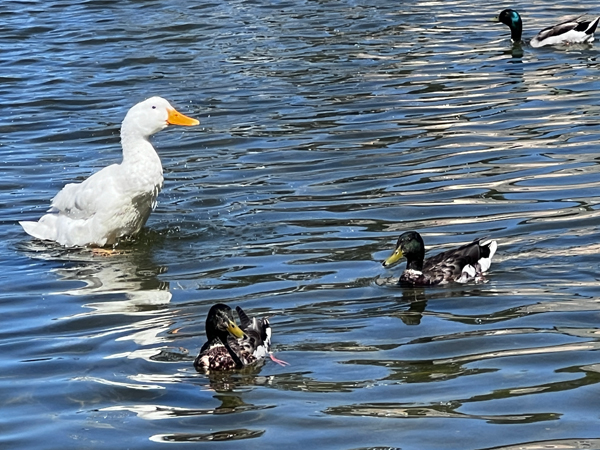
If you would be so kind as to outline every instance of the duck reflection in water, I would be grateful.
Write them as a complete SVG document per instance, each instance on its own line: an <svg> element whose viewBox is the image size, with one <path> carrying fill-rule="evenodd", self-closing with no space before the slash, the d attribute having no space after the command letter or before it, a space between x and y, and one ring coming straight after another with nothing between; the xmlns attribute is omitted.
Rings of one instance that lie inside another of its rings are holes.
<svg viewBox="0 0 600 450"><path fill-rule="evenodd" d="M117 322L122 325L121 332L136 343L142 345L153 345L164 342L160 335L169 330L174 320L174 312L170 305L172 296L169 283L161 279L160 275L168 270L166 266L158 265L154 262L150 246L136 244L135 248L124 246L116 253L109 257L98 256L89 248L68 249L58 245L37 241L27 241L24 249L32 258L48 262L49 270L58 279L51 295L64 296L75 296L81 298L83 310L62 318L71 323L93 316L98 329L112 330ZM127 319L123 316L130 316L135 319ZM151 353L155 354L158 350L154 349Z"/></svg>
<svg viewBox="0 0 600 450"><path fill-rule="evenodd" d="M167 267L155 264L149 247L145 242L137 243L135 249L125 242L119 251L113 252L110 257L100 256L92 248L65 248L56 244L38 241L29 241L24 246L24 250L34 259L57 263L50 270L62 282L57 285L64 289L55 291L53 295L88 296L97 298L101 296L111 300L106 302L96 302L85 305L101 313L133 313L147 311L155 307L160 308L169 303L172 297L169 283L160 279L158 275L167 272ZM152 233L147 239L156 240L156 236ZM65 283L69 287L64 290Z"/></svg>
<svg viewBox="0 0 600 450"><path fill-rule="evenodd" d="M420 325L423 314L427 306L427 299L423 288L416 288L414 289L404 289L402 295L402 303L406 302L409 306L406 311L400 311L394 314L395 315L400 318L405 325Z"/></svg>
<svg viewBox="0 0 600 450"><path fill-rule="evenodd" d="M172 295L169 289L169 283L156 276L167 271L167 267L157 266L137 253L124 253L108 258L100 256L90 256L86 261L79 259L80 263L68 268L55 269L56 273L66 280L75 280L83 282L85 286L60 292L64 294L80 296L101 295L111 296L109 301L89 303L85 305L100 314L113 313L132 314L164 309L170 302ZM122 299L114 300L115 296Z"/></svg>

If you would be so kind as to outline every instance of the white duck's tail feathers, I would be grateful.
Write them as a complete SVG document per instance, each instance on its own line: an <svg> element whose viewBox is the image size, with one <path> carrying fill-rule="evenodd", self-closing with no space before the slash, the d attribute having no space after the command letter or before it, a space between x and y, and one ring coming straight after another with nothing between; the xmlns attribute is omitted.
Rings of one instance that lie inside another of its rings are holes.
<svg viewBox="0 0 600 450"><path fill-rule="evenodd" d="M70 247L82 247L88 245L102 247L106 244L108 238L94 239L93 233L97 230L92 230L86 220L73 220L61 214L49 213L41 217L37 222L27 221L23 221L19 222L27 234L39 239L53 241L63 246Z"/></svg>
<svg viewBox="0 0 600 450"><path fill-rule="evenodd" d="M47 221L42 221L41 218L39 222L28 221L20 221L19 223L23 228L26 233L35 238L43 240L55 240L56 234L52 225L47 223ZM52 219L48 220L52 222Z"/></svg>

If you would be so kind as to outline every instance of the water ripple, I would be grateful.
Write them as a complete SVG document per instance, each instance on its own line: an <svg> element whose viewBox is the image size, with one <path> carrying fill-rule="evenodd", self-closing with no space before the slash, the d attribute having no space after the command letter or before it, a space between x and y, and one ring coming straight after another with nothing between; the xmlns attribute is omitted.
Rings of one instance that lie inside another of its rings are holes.
<svg viewBox="0 0 600 450"><path fill-rule="evenodd" d="M115 437L123 448L145 448L166 443L215 442L230 448L239 440L269 448L435 449L598 448L594 403L599 377L597 313L600 309L598 290L598 99L597 45L552 49L512 48L507 27L489 22L499 11L497 4L477 7L463 0L393 3L303 1L200 3L131 2L50 0L2 2L1 96L5 110L0 127L1 280L0 342L4 372L0 384L5 413L0 422L7 431L0 441L8 448L45 448L48 434L65 448L114 448ZM201 126L187 130L167 129L153 138L164 165L165 187L143 234L118 246L118 254L105 259L85 250L67 250L28 239L15 222L40 217L59 188L120 159L118 127L128 107L157 93L170 99L179 109L201 119ZM381 265L401 231L420 230L430 255L489 234L500 246L485 284L405 290L396 285L401 268L384 269ZM218 301L241 306L251 314L271 317L275 353L292 365L285 368L269 363L234 374L197 375L191 363L204 341L204 322L209 307ZM595 14L591 1L562 6L536 1L521 8L527 37L565 15Z"/></svg>

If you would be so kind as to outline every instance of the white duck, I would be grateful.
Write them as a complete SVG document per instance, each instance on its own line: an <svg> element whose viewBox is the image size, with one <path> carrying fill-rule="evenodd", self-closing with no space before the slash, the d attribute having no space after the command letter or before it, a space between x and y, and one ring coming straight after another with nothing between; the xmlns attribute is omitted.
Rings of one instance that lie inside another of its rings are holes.
<svg viewBox="0 0 600 450"><path fill-rule="evenodd" d="M123 161L119 164L114 164L104 168L80 183L67 184L52 200L51 209L37 222L23 221L19 222L27 233L36 238L53 241L68 247L77 246L94 246L101 247L115 244L121 237L135 235L141 230L155 206L157 196L163 186L163 173L160 159L149 140L150 136L171 124L190 126L199 124L198 120L186 116L178 112L162 97L152 97L132 107L128 112L121 125L121 140L123 151Z"/></svg>

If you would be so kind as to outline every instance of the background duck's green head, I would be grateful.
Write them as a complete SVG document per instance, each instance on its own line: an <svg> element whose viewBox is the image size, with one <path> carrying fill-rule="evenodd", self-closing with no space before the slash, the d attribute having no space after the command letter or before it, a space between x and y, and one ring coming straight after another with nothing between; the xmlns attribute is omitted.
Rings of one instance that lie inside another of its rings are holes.
<svg viewBox="0 0 600 450"><path fill-rule="evenodd" d="M224 344L226 342L228 334L231 334L237 338L241 338L244 336L244 332L237 326L234 320L231 308L224 304L216 304L210 308L206 321L206 334L209 341L219 337Z"/></svg>
<svg viewBox="0 0 600 450"><path fill-rule="evenodd" d="M385 268L399 261L402 257L406 257L407 261L411 262L413 261L418 262L421 266L424 259L425 249L423 240L419 233L415 231L411 231L401 234L398 240L393 254L382 263Z"/></svg>
<svg viewBox="0 0 600 450"><path fill-rule="evenodd" d="M522 31L522 20L518 12L514 10L510 9L506 9L501 12L496 20L506 25L510 28L511 32L511 38L515 43L521 41Z"/></svg>

